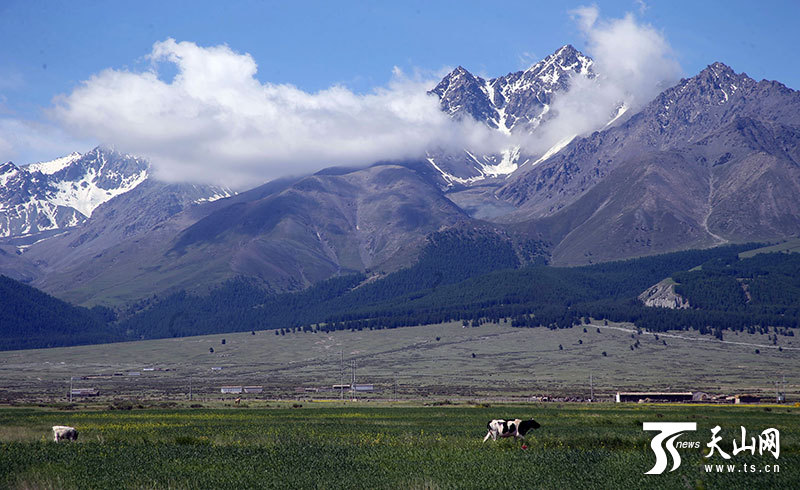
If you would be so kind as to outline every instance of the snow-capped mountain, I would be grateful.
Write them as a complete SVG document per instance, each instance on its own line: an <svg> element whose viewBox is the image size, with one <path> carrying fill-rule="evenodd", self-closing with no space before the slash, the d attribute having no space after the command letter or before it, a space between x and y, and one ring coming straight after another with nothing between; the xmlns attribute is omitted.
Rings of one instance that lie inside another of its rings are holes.
<svg viewBox="0 0 800 490"><path fill-rule="evenodd" d="M129 192L148 179L150 166L146 160L101 146L84 154L74 153L51 161L35 163L19 167L10 162L0 165L0 237L16 237L33 235L43 232L52 232L80 225L90 218L97 207L122 194ZM197 200L211 200L231 195L228 190L220 188L209 188Z"/></svg>
<svg viewBox="0 0 800 490"><path fill-rule="evenodd" d="M530 133L546 122L554 95L567 90L574 76L594 77L593 61L570 45L565 45L543 60L527 69L487 80L471 73L460 66L447 75L430 93L439 96L442 110L454 118L471 117L502 133L509 134L520 132ZM513 172L522 164L536 156L522 154L519 147L512 147L496 155L477 155L467 149L462 155L449 155L433 151L428 153L428 162L441 174L446 185L460 184L467 185L489 178L507 175Z"/></svg>
<svg viewBox="0 0 800 490"><path fill-rule="evenodd" d="M621 124L572 140L562 150L525 173L515 174L494 196L517 209L501 219L506 222L528 223L539 232L555 232L546 238L554 244L553 260L559 263L576 264L740 242L780 240L800 235L800 93L772 80L757 81L718 62L667 89Z"/></svg>
<svg viewBox="0 0 800 490"><path fill-rule="evenodd" d="M461 66L452 71L430 92L439 96L442 109L453 117L460 117L467 114L495 129L507 133L517 130L529 132L535 130L547 116L554 93L568 89L572 77L578 75L590 77L594 76L592 69L593 61L570 45L565 45L530 68L488 80L473 75Z"/></svg>
<svg viewBox="0 0 800 490"><path fill-rule="evenodd" d="M48 184L46 176L38 172L30 173L24 167L20 168L10 162L0 165L0 237L8 237L34 234L40 232L67 227L75 226L85 221L86 217L74 208L58 204L54 198L57 189Z"/></svg>
<svg viewBox="0 0 800 490"><path fill-rule="evenodd" d="M632 107L625 117L594 132L565 138L540 155L525 155L513 148L498 155L482 155L467 149L459 156L430 154L428 160L380 163L364 168L333 168L311 176L274 182L213 203L200 202L227 194L218 188L159 182L147 177L147 162L102 150L19 168L11 164L0 165L0 225L15 225L16 238L0 240L0 271L82 304L120 304L173 290L205 288L235 276L250 276L275 291L296 289L347 271L386 272L414 263L428 233L455 227L493 230L530 244L556 265L584 264L744 241L773 241L800 235L800 93L773 81L757 81L716 62L703 71L664 90L643 107ZM590 60L567 47L529 70L486 81L458 69L440 93L443 109L454 117L475 117L496 131L538 131L547 124L553 99L577 76L593 76ZM36 229L53 231L22 238ZM17 212L17 221L9 221L10 211Z"/></svg>

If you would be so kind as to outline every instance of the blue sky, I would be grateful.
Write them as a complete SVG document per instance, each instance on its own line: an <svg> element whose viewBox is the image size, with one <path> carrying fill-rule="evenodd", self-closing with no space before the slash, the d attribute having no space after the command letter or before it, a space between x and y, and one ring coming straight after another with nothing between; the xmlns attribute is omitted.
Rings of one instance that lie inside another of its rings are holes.
<svg viewBox="0 0 800 490"><path fill-rule="evenodd" d="M368 93L391 82L395 65L408 74L418 72L429 78L444 68L462 65L475 73L492 77L527 67L568 42L583 50L587 41L568 11L591 2L548 2L526 1L484 2L456 1L351 2L191 1L74 1L4 0L0 3L0 117L47 123L54 96L68 93L104 69L146 71L154 43L171 38L205 47L226 45L235 53L248 54L258 66L257 81L292 85L311 93L339 84L356 93ZM619 18L631 11L642 24L652 26L668 42L686 77L693 75L713 61L721 61L756 78L776 79L795 89L800 88L800 65L793 54L797 43L796 24L800 14L800 1L751 2L747 1L645 1L603 1L595 3L604 18ZM21 144L10 150L18 160L49 158L72 138L67 127L61 143L39 151ZM74 141L92 141L91 135L81 134ZM171 76L168 65L159 73L162 78Z"/></svg>

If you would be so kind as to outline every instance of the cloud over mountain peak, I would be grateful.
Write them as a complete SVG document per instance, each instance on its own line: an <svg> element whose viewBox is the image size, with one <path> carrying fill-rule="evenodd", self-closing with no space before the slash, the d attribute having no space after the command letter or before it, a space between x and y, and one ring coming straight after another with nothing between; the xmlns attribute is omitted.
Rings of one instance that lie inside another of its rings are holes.
<svg viewBox="0 0 800 490"><path fill-rule="evenodd" d="M148 57L153 63L149 70L138 72L108 69L96 74L71 93L58 98L52 114L63 125L81 135L112 143L125 151L150 157L160 179L185 181L190 179L244 186L289 174L299 174L338 164L367 164L376 160L420 157L432 145L460 147L487 145L494 135L472 120L453 121L440 111L436 97L425 94L431 83L406 77L396 70L391 83L368 94L357 94L342 86L336 86L314 93L308 93L291 85L263 83L256 78L257 66L251 55L237 53L226 46L203 47L191 42L168 40L154 44ZM178 72L171 81L159 78L159 64L172 64Z"/></svg>

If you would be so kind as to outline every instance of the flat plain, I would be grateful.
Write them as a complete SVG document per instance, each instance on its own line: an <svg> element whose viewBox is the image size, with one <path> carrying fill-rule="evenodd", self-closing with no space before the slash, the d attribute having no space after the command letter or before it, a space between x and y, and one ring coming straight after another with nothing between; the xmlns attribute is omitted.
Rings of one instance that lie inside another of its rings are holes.
<svg viewBox="0 0 800 490"><path fill-rule="evenodd" d="M102 400L187 400L191 389L194 399L219 399L221 386L263 386L264 392L244 398L332 398L331 386L351 383L355 364L356 383L374 384L375 392L360 395L371 399L483 398L512 397L522 401L534 396L589 398L592 388L596 399L609 399L617 391L652 390L703 391L712 394L753 394L774 398L777 380L782 389L784 378L789 401L800 400L797 376L800 366L800 337L724 332L723 341L694 332L638 333L631 324L593 324L558 330L542 328L513 328L503 323L464 328L458 323L376 330L276 334L274 330L62 348L0 352L0 403L65 401L72 376L74 388L98 389Z"/></svg>

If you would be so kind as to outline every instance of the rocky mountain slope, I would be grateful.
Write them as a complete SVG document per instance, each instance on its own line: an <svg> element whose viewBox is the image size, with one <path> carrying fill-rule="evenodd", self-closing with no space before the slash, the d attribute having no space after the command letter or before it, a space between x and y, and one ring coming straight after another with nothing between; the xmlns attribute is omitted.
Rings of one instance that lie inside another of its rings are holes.
<svg viewBox="0 0 800 490"><path fill-rule="evenodd" d="M0 254L0 272L21 280L38 283L46 277L72 265L81 264L105 250L155 227L189 207L231 195L231 190L216 186L163 183L150 178L150 162L134 156L122 154L110 148L98 147L84 154L75 153L49 162L42 162L19 167L10 162L0 166Z"/></svg>
<svg viewBox="0 0 800 490"><path fill-rule="evenodd" d="M48 162L37 163L19 167L10 162L0 165L0 237L11 237L73 227L86 221L97 206L136 187L147 178L148 165L144 160L128 155L123 155L111 150L97 148L83 155L76 153Z"/></svg>
<svg viewBox="0 0 800 490"><path fill-rule="evenodd" d="M336 274L369 270L387 272L412 263L427 234L472 220L442 194L438 187L407 167L395 165L377 165L370 168L342 173L322 173L293 181L269 184L227 199L189 207L139 235L127 237L95 254L75 254L53 266L53 271L34 283L49 291L62 290L62 297L84 304L124 302L178 288L196 290L242 275L255 278L267 288L279 291L300 289ZM64 247L60 242L50 241L33 246L26 255L46 261L51 248Z"/></svg>
<svg viewBox="0 0 800 490"><path fill-rule="evenodd" d="M694 77L682 80L675 86L663 92L642 110L620 125L574 140L554 156L536 166L529 167L500 190L498 196L521 208L528 217L549 215L569 204L623 163L647 153L682 148L699 141L737 119L745 117L768 123L778 123L790 126L800 126L800 94L777 82L764 80L759 83L744 74L737 74L730 68L721 63L714 63Z"/></svg>
<svg viewBox="0 0 800 490"><path fill-rule="evenodd" d="M516 208L500 220L525 224L531 232L543 234L554 244L553 258L556 263L585 263L735 242L783 239L800 234L800 111L800 94L776 82L757 82L717 62L695 76L666 91L622 125L575 140L550 159L511 179L496 195Z"/></svg>
<svg viewBox="0 0 800 490"><path fill-rule="evenodd" d="M540 125L547 116L553 96L556 92L566 91L569 87L571 77L578 75L593 77L593 61L570 45L565 45L549 56L527 69L487 80L472 74L460 66L444 77L440 83L429 92L439 96L442 110L454 117L462 117L469 116L493 128L504 132L521 131L530 132Z"/></svg>
<svg viewBox="0 0 800 490"><path fill-rule="evenodd" d="M577 138L534 165L518 167L510 162L524 156L521 150L509 149L501 173L487 156L466 154L471 163L465 167L453 156L450 168L430 154L426 160L377 164L363 169L329 169L307 177L273 182L229 198L206 202L225 193L219 188L162 184L146 177L146 162L98 149L89 156L71 156L61 161L22 167L5 164L1 179L5 217L21 203L38 201L55 207L43 222L39 212L3 221L16 235L0 240L0 269L80 304L119 304L177 289L204 290L232 277L247 276L274 291L296 290L332 276L350 272L386 272L412 264L427 235L450 228L478 228L515 236L518 243L535 243L537 257L545 250L554 264L584 264L722 244L783 239L800 234L800 94L776 82L757 82L717 62L696 75L664 91L649 104L617 125ZM452 117L473 117L498 131L533 131L547 120L551 97L567 88L573 76L593 76L591 61L568 45L530 69L487 81L458 68L433 90Z"/></svg>
<svg viewBox="0 0 800 490"><path fill-rule="evenodd" d="M640 294L638 298L645 306L652 307L676 309L686 309L691 307L688 301L683 297L675 292L675 281L669 278L659 282Z"/></svg>
<svg viewBox="0 0 800 490"><path fill-rule="evenodd" d="M442 110L454 118L470 117L500 132L509 134L513 132L530 133L547 121L554 94L566 92L574 76L594 77L593 61L570 45L565 45L530 68L487 80L471 73L460 66L444 77L438 85L429 92L438 96ZM466 149L463 154L449 154L433 151L428 154L428 162L441 173L444 185L468 185L493 177L504 176L513 172L527 160L534 158L517 147L511 147L499 154L485 155Z"/></svg>
<svg viewBox="0 0 800 490"><path fill-rule="evenodd" d="M0 238L20 238L45 232L45 236L85 223L99 206L138 187L149 178L150 163L141 158L121 153L109 148L98 147L84 154L74 153L52 161L35 163L19 167L10 162L0 165ZM230 195L230 191L222 188L204 186L195 188L195 200L209 200Z"/></svg>

